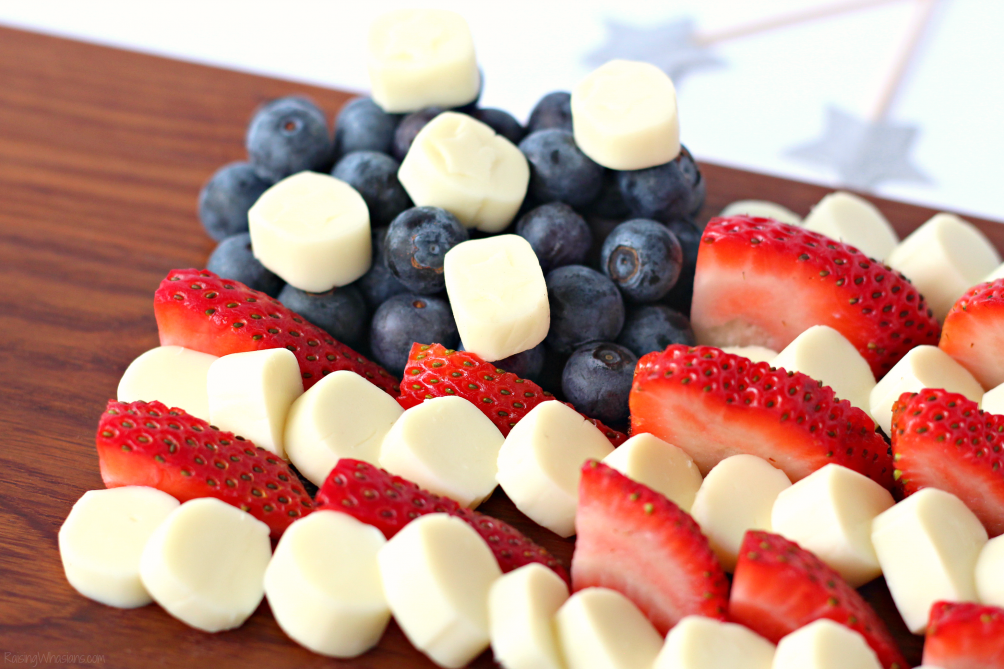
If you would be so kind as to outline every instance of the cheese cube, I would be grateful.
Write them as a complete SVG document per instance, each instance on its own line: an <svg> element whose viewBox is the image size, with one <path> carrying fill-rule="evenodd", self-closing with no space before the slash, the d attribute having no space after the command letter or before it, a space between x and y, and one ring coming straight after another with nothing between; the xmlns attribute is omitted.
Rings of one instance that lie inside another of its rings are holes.
<svg viewBox="0 0 1004 669"><path fill-rule="evenodd" d="M744 357L754 362L770 362L777 357L778 352L763 346L752 345L750 346L742 346L724 347L720 349L727 353Z"/></svg>
<svg viewBox="0 0 1004 669"><path fill-rule="evenodd" d="M987 542L981 550L977 560L975 571L975 580L978 597L980 602L987 605L1004 608L1004 535L1001 535Z"/></svg>
<svg viewBox="0 0 1004 669"><path fill-rule="evenodd" d="M576 593L563 604L554 618L561 647L569 669L647 669L652 667L664 640L649 621L631 601L619 592L604 588L586 588Z"/></svg>
<svg viewBox="0 0 1004 669"><path fill-rule="evenodd" d="M772 202L756 200L742 200L731 203L720 212L719 217L729 217L737 215L746 215L756 217L770 218L790 225L801 226L803 222L802 218L787 208Z"/></svg>
<svg viewBox="0 0 1004 669"><path fill-rule="evenodd" d="M724 622L701 616L686 616L671 629L655 662L654 669L771 669L775 648L772 643L742 625Z"/></svg>
<svg viewBox="0 0 1004 669"><path fill-rule="evenodd" d="M982 410L991 414L1000 415L1004 415L1004 383L986 392L982 397L980 404Z"/></svg>
<svg viewBox="0 0 1004 669"><path fill-rule="evenodd" d="M507 573L494 582L489 593L489 614L491 645L495 660L505 669L564 669L564 662L559 650L552 619L569 595L567 585L555 572L538 563L531 563Z"/></svg>
<svg viewBox="0 0 1004 669"><path fill-rule="evenodd" d="M875 206L865 199L847 192L837 191L826 196L812 209L804 221L805 228L855 247L868 257L881 261L885 260L897 245L898 237L888 221Z"/></svg>
<svg viewBox="0 0 1004 669"><path fill-rule="evenodd" d="M686 512L690 513L696 494L703 480L701 473L691 457L681 449L668 443L649 433L640 433L630 438L603 459L604 463L670 499Z"/></svg>
<svg viewBox="0 0 1004 669"><path fill-rule="evenodd" d="M117 391L117 399L122 402L159 401L171 408L179 408L191 415L206 421L210 420L209 402L207 391L207 377L210 366L218 357L178 346L160 346L145 352L130 363L120 380Z"/></svg>
<svg viewBox="0 0 1004 669"><path fill-rule="evenodd" d="M828 619L823 618L798 629L781 639L777 646L772 669L881 669L881 665L875 653L869 646L862 635L851 629Z"/></svg>

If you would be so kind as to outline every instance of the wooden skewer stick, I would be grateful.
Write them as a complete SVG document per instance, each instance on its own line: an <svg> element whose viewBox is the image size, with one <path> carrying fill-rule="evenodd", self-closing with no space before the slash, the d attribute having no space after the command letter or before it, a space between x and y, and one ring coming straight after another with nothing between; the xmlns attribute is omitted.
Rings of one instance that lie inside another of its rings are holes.
<svg viewBox="0 0 1004 669"><path fill-rule="evenodd" d="M902 84L910 64L914 57L920 41L930 21L937 0L918 0L919 4L914 13L912 22L897 54L894 65L880 90L879 97L871 113L870 118L874 123L883 120L886 116Z"/></svg>

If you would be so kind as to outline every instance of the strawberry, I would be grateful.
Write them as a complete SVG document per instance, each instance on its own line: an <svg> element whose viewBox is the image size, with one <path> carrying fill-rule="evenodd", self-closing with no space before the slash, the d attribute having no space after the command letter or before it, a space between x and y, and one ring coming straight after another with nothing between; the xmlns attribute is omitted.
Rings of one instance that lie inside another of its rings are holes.
<svg viewBox="0 0 1004 669"><path fill-rule="evenodd" d="M722 568L696 522L673 502L647 487L628 478L613 468L592 460L583 464L576 518L577 537L572 560L572 584L575 591L596 586L617 590L633 601L663 635L686 615L700 615L724 620L728 601L728 582Z"/></svg>
<svg viewBox="0 0 1004 669"><path fill-rule="evenodd" d="M832 389L799 372L791 373L710 347L672 345L662 352L654 352L642 357L637 366L630 398L632 433L650 432L689 453L704 474L724 458L743 452L760 456L785 472L794 482L830 463L839 464L864 474L886 487L892 487L892 461L886 444L867 415L844 400L837 400Z"/></svg>
<svg viewBox="0 0 1004 669"><path fill-rule="evenodd" d="M988 283L982 283L970 289L957 301L946 316L938 346L968 370L986 388L993 388L1004 383L1004 357L998 354L1004 347L1004 278Z"/></svg>
<svg viewBox="0 0 1004 669"><path fill-rule="evenodd" d="M444 513L461 518L475 529L492 549L501 569L505 573L531 562L538 562L552 569L567 582L569 577L562 564L548 552L507 523L461 506L452 499L439 496L422 489L416 484L364 462L342 457L328 476L317 494L317 506L346 513L360 521L374 526L390 539L410 521L422 515L433 513Z"/></svg>
<svg viewBox="0 0 1004 669"><path fill-rule="evenodd" d="M882 620L857 592L842 579L840 575L812 554L780 536L762 531L750 530L745 535L734 574L729 610L729 618L746 626L774 643L795 630L819 619L828 618L861 634L872 649L885 669L905 669L909 667Z"/></svg>
<svg viewBox="0 0 1004 669"><path fill-rule="evenodd" d="M828 325L842 333L868 361L877 379L883 376L911 347L937 342L940 327L923 298L904 276L869 258L855 248L811 231L763 218L736 216L711 220L702 237L696 265L691 322L699 343L717 346L758 344L779 351L812 325Z"/></svg>
<svg viewBox="0 0 1004 669"><path fill-rule="evenodd" d="M932 606L923 655L923 663L945 669L1004 669L1004 609L972 603L937 602Z"/></svg>
<svg viewBox="0 0 1004 669"><path fill-rule="evenodd" d="M102 479L108 488L129 485L149 486L162 490L183 502L194 498L213 497L246 511L269 526L273 537L277 539L291 523L311 512L314 505L301 486L295 473L279 458L239 436L223 431L177 408L169 408L157 401L125 403L110 400L99 421L96 438Z"/></svg>
<svg viewBox="0 0 1004 669"><path fill-rule="evenodd" d="M1004 422L1004 416L982 412L976 403L962 395L942 390L923 389L920 393L904 393L893 406L892 447L895 468L894 475L907 496L925 487L933 487L955 494L974 512L993 537L1004 533Z"/></svg>
<svg viewBox="0 0 1004 669"><path fill-rule="evenodd" d="M285 347L294 353L300 366L305 391L329 372L347 370L357 373L394 396L398 394L397 379L378 365L368 360L272 298L235 281L225 280L206 270L171 270L155 293L154 306L161 345L176 345L219 356L240 352Z"/></svg>
<svg viewBox="0 0 1004 669"><path fill-rule="evenodd" d="M447 349L439 344L424 345L416 343L412 347L401 384L400 404L406 409L419 404L426 399L449 395L460 396L476 404L505 436L532 409L543 401L554 400L553 395L534 383L498 368L472 353ZM626 435L605 425L598 420L586 417L617 447L627 439Z"/></svg>

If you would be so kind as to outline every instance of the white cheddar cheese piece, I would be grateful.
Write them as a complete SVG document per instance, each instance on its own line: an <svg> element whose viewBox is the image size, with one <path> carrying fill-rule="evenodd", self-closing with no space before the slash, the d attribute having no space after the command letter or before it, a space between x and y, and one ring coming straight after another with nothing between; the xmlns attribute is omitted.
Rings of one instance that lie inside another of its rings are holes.
<svg viewBox="0 0 1004 669"><path fill-rule="evenodd" d="M339 658L355 657L377 645L389 621L390 613L383 591L376 555L387 541L378 529L337 511L319 510L293 523L283 534L264 574L264 590L275 619L286 634L313 652Z"/></svg>
<svg viewBox="0 0 1004 669"><path fill-rule="evenodd" d="M284 438L286 453L299 472L316 485L321 486L340 458L350 458L378 465L381 445L384 437L403 412L399 403L391 396L358 374L345 370L338 370L324 377L294 401L287 414Z"/></svg>
<svg viewBox="0 0 1004 669"><path fill-rule="evenodd" d="M145 352L130 363L120 380L117 391L117 399L122 402L159 401L171 408L179 408L191 415L206 421L210 421L210 415L207 388L207 377L210 366L218 357L178 346L161 346Z"/></svg>
<svg viewBox="0 0 1004 669"><path fill-rule="evenodd" d="M691 514L709 540L710 545L725 570L731 573L735 568L738 555L745 533L751 529L771 531L771 510L777 496L792 485L786 474L761 458L746 453L725 458L709 471L695 497Z"/></svg>
<svg viewBox="0 0 1004 669"><path fill-rule="evenodd" d="M473 41L468 25L460 15L450 11L431 9L401 9L383 14L371 23L368 42L368 66L373 100L387 113L413 112L428 106L457 107L474 101L479 93L480 81Z"/></svg>
<svg viewBox="0 0 1004 669"><path fill-rule="evenodd" d="M210 366L207 383L211 424L250 440L256 445L285 459L284 434L287 414L293 402L304 393L299 365L294 354L285 348L277 348L237 353L221 357Z"/></svg>
<svg viewBox="0 0 1004 669"><path fill-rule="evenodd" d="M986 236L971 224L952 214L940 213L933 217L904 239L888 257L887 264L905 275L923 296L937 319L942 321L953 305L970 287L974 286L1001 264L1001 257Z"/></svg>
<svg viewBox="0 0 1004 669"><path fill-rule="evenodd" d="M798 629L781 639L777 646L772 669L881 669L882 666L875 653L859 633L834 621L823 618Z"/></svg>
<svg viewBox="0 0 1004 669"><path fill-rule="evenodd" d="M466 665L489 646L488 597L491 586L501 573L494 555L476 531L461 519L438 513L422 516L410 522L378 552L378 561L385 595L395 619L411 643L438 665L452 669Z"/></svg>
<svg viewBox="0 0 1004 669"><path fill-rule="evenodd" d="M894 501L890 493L877 483L859 473L839 465L830 463L780 493L773 506L771 517L772 530L813 553L837 572L853 587L857 588L881 575L881 569L871 541L871 528L873 519L893 506Z"/></svg>
<svg viewBox="0 0 1004 669"><path fill-rule="evenodd" d="M865 199L847 192L837 191L826 196L816 204L804 220L804 227L810 230L855 247L868 257L884 262L899 242L898 237L889 222L876 207Z"/></svg>
<svg viewBox="0 0 1004 669"><path fill-rule="evenodd" d="M140 562L140 574L143 584L154 600L174 617L195 628L208 632L215 632L239 627L257 608L264 596L263 577L271 556L270 530L267 525L241 510L217 499L208 497L189 500L173 511L154 532L144 548Z"/></svg>
<svg viewBox="0 0 1004 669"><path fill-rule="evenodd" d="M601 460L612 452L613 448L608 439L591 423L573 409L557 401L545 401L536 406L510 431L499 453L497 481L517 508L535 522L563 537L571 536L575 531L574 523L581 467L589 459Z"/></svg>
<svg viewBox="0 0 1004 669"><path fill-rule="evenodd" d="M975 574L976 587L979 600L982 604L1004 608L1004 534L988 541L981 550L976 563Z"/></svg>
<svg viewBox="0 0 1004 669"><path fill-rule="evenodd" d="M763 346L752 345L750 346L744 346L724 347L720 349L727 353L745 357L754 362L771 362L777 357L778 352Z"/></svg>
<svg viewBox="0 0 1004 669"><path fill-rule="evenodd" d="M985 276L979 281L976 283L987 283L992 282L999 279L1004 278L1004 262L996 268L991 272Z"/></svg>
<svg viewBox="0 0 1004 669"><path fill-rule="evenodd" d="M141 582L139 568L142 551L150 535L180 504L175 498L157 489L140 486L127 486L86 492L74 505L58 533L60 555L66 576L71 586L84 596L112 607L132 608L146 605L153 601Z"/></svg>
<svg viewBox="0 0 1004 669"><path fill-rule="evenodd" d="M446 253L444 265L444 277L452 311L464 348L489 362L499 360L535 347L546 337L551 322L545 280L537 257L529 243L519 235L499 235L482 239L461 242Z"/></svg>
<svg viewBox="0 0 1004 669"><path fill-rule="evenodd" d="M982 397L980 404L980 408L985 412L997 415L1004 415L1004 383L986 392Z"/></svg>
<svg viewBox="0 0 1004 669"><path fill-rule="evenodd" d="M702 483L703 478L698 468L689 455L681 449L664 441L649 433L640 433L630 438L603 459L604 464L614 468L634 480L665 496L689 514L696 494Z"/></svg>
<svg viewBox="0 0 1004 669"><path fill-rule="evenodd" d="M564 662L559 650L552 619L569 595L565 582L553 571L538 563L530 563L508 573L494 582L489 593L489 616L491 645L495 661L505 669L564 669Z"/></svg>
<svg viewBox="0 0 1004 669"><path fill-rule="evenodd" d="M386 434L381 447L379 462L381 467L394 474L403 477L436 494L449 497L464 506L472 508L484 501L495 490L498 455L505 438L491 420L468 400L453 395L427 400L405 411Z"/></svg>
<svg viewBox="0 0 1004 669"><path fill-rule="evenodd" d="M445 112L435 117L416 136L398 171L398 178L416 206L434 206L448 210L458 218L465 227L495 233L505 228L513 219L523 201L529 183L530 171L526 158L518 148L487 125L463 113Z"/></svg>
<svg viewBox="0 0 1004 669"><path fill-rule="evenodd" d="M770 363L774 368L782 368L789 372L800 372L831 387L838 398L848 400L852 406L870 413L870 394L876 383L869 364L856 349L840 332L826 325L816 325L805 330L781 351Z"/></svg>
<svg viewBox="0 0 1004 669"><path fill-rule="evenodd" d="M654 669L771 669L775 651L775 645L744 626L695 615L685 617L671 629L655 662Z"/></svg>
<svg viewBox="0 0 1004 669"><path fill-rule="evenodd" d="M613 170L638 170L667 163L675 159L680 151L680 137L675 86L665 72L650 63L613 59L592 72L573 89L571 96L571 109L575 142L582 151L596 163Z"/></svg>
<svg viewBox="0 0 1004 669"><path fill-rule="evenodd" d="M614 590L592 587L578 591L562 605L554 618L561 648L569 669L649 669L660 651L663 641L662 637L636 606L625 596Z"/></svg>
<svg viewBox="0 0 1004 669"><path fill-rule="evenodd" d="M305 291L319 293L351 283L367 272L371 263L371 239L369 213L363 197L348 184L331 176L308 171L304 171L283 179L264 192L248 212L249 228L254 256L267 268L291 285Z"/></svg>
<svg viewBox="0 0 1004 669"><path fill-rule="evenodd" d="M869 399L872 417L888 436L891 432L892 410L894 404L904 392L917 392L924 388L937 388L963 394L969 399L979 403L984 393L982 387L971 373L942 350L935 346L921 345L910 350L876 385L872 390Z"/></svg>
<svg viewBox="0 0 1004 669"><path fill-rule="evenodd" d="M872 525L872 542L890 592L900 614L911 632L921 635L925 632L932 603L941 600L957 602L977 601L974 572L979 553L987 542L987 533L975 515L955 495L933 488L924 488L875 518Z"/></svg>
<svg viewBox="0 0 1004 669"><path fill-rule="evenodd" d="M738 215L746 215L755 217L770 218L791 225L800 226L804 223L801 217L785 207L772 202L756 200L742 200L731 203L723 209L719 215L721 217L728 217Z"/></svg>

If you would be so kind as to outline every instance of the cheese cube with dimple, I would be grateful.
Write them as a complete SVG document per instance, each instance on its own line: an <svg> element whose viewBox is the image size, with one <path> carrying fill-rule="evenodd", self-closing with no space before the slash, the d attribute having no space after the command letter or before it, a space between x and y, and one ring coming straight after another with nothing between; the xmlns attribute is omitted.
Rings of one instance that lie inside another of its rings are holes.
<svg viewBox="0 0 1004 669"><path fill-rule="evenodd" d="M749 346L724 347L720 349L727 353L745 357L753 362L770 362L777 357L778 352L762 346L753 345Z"/></svg>
<svg viewBox="0 0 1004 669"><path fill-rule="evenodd" d="M773 644L744 626L695 615L685 617L671 629L655 662L654 669L771 669L775 648Z"/></svg>
<svg viewBox="0 0 1004 669"><path fill-rule="evenodd" d="M782 638L777 645L772 669L881 669L882 665L861 634L829 619L823 618L798 629Z"/></svg>
<svg viewBox="0 0 1004 669"><path fill-rule="evenodd" d="M772 530L813 553L835 570L853 587L857 588L881 575L881 569L871 541L871 526L874 518L893 506L894 500L887 490L862 474L836 464L829 464L797 482L779 494L773 506L771 517Z"/></svg>
<svg viewBox="0 0 1004 669"><path fill-rule="evenodd" d="M59 552L69 584L84 596L112 607L132 608L146 605L153 601L140 580L140 560L143 549L151 534L180 504L175 498L157 489L140 486L128 486L87 491L74 505L58 533Z"/></svg>
<svg viewBox="0 0 1004 669"><path fill-rule="evenodd" d="M619 592L604 588L591 587L578 591L562 605L554 618L561 648L569 669L648 669L652 667L663 643L662 637L632 601Z"/></svg>
<svg viewBox="0 0 1004 669"><path fill-rule="evenodd" d="M604 458L603 462L636 481L667 497L685 511L690 512L697 492L703 481L701 473L691 457L681 449L664 441L649 433L640 433L630 438Z"/></svg>
<svg viewBox="0 0 1004 669"><path fill-rule="evenodd" d="M503 444L498 456L498 482L517 508L533 521L563 537L568 537L575 533L575 513L578 502L578 489L582 465L589 459L602 460L614 450L610 442L594 425L573 409L558 401L545 401L535 407L513 427Z"/></svg>
<svg viewBox="0 0 1004 669"><path fill-rule="evenodd" d="M998 415L1004 415L1004 383L986 392L982 397L980 404L980 408L987 413Z"/></svg>
<svg viewBox="0 0 1004 669"><path fill-rule="evenodd" d="M398 171L398 179L416 206L433 206L445 209L455 215L465 227L492 233L500 232L512 221L523 201L528 186L530 174L528 162L520 150L503 136L497 135L491 127L462 113L444 112L435 117L416 136Z"/></svg>
<svg viewBox="0 0 1004 669"><path fill-rule="evenodd" d="M377 528L337 511L319 510L294 522L283 534L264 574L264 590L274 617L285 633L297 642L316 653L339 658L355 657L377 645L389 621L390 613L383 591L377 560L377 553L387 541Z"/></svg>
<svg viewBox="0 0 1004 669"><path fill-rule="evenodd" d="M1000 535L987 542L981 550L977 560L975 571L975 580L978 598L981 603L988 605L1004 608L1004 535Z"/></svg>
<svg viewBox="0 0 1004 669"><path fill-rule="evenodd" d="M987 283L992 282L999 279L1004 278L1004 262L976 283Z"/></svg>
<svg viewBox="0 0 1004 669"><path fill-rule="evenodd" d="M178 346L160 346L145 352L130 363L120 380L117 391L117 399L122 402L159 401L170 407L182 409L192 416L208 421L210 417L207 383L209 368L218 357Z"/></svg>
<svg viewBox="0 0 1004 669"><path fill-rule="evenodd" d="M943 320L955 302L971 287L979 283L1001 263L1001 256L984 234L971 224L952 214L940 213L931 218L903 240L887 258L887 264L905 275L925 298L928 306L939 321Z"/></svg>
<svg viewBox="0 0 1004 669"><path fill-rule="evenodd" d="M450 11L434 9L401 9L383 14L371 23L368 41L368 66L373 100L387 113L413 112L428 106L458 107L474 101L479 93L480 81L473 41L468 25L460 15Z"/></svg>
<svg viewBox="0 0 1004 669"><path fill-rule="evenodd" d="M287 455L298 471L316 485L321 486L340 458L350 458L379 465L380 448L385 436L403 412L399 403L391 396L358 374L345 370L338 370L324 377L293 402L286 417L284 444Z"/></svg>
<svg viewBox="0 0 1004 669"><path fill-rule="evenodd" d="M538 563L530 563L508 573L494 582L489 593L489 614L491 645L495 661L505 669L564 669L564 662L559 650L552 619L569 595L567 585L555 572Z"/></svg>
<svg viewBox="0 0 1004 669"><path fill-rule="evenodd" d="M772 202L756 200L742 200L730 204L721 211L719 217L728 217L738 215L746 215L756 217L770 218L791 225L800 226L803 222L802 218L787 208Z"/></svg>
<svg viewBox="0 0 1004 669"><path fill-rule="evenodd" d="M187 501L170 514L156 529L144 547L140 562L140 574L143 584L154 600L170 614L190 626L208 632L215 632L239 627L256 609L264 596L263 579L271 554L270 531L268 526L247 513L215 498L205 497Z"/></svg>
<svg viewBox="0 0 1004 669"><path fill-rule="evenodd" d="M371 263L371 240L369 211L361 195L347 183L328 175L305 171L284 178L264 192L248 212L249 228L254 256L267 268L291 285L305 291L319 293L351 283L367 272Z"/></svg>
<svg viewBox="0 0 1004 669"><path fill-rule="evenodd" d="M519 235L500 235L487 238L462 242L447 252L444 263L445 283L455 321L465 349L490 362L531 349L543 341L549 329L550 317L547 288L538 259L529 243Z"/></svg>
<svg viewBox="0 0 1004 669"><path fill-rule="evenodd" d="M472 527L459 518L437 513L422 516L410 522L381 548L377 556L385 595L395 619L411 643L439 666L454 668L464 666L489 646L488 598L491 586L502 574L490 548Z"/></svg>
<svg viewBox="0 0 1004 669"><path fill-rule="evenodd" d="M455 396L446 396L427 400L405 411L387 433L382 442L379 461L381 467L394 474L403 477L436 494L448 497L467 507L476 507L492 493L496 486L497 461L504 437L495 425L471 401Z"/></svg>
<svg viewBox="0 0 1004 669"><path fill-rule="evenodd" d="M955 495L933 488L925 488L913 494L875 518L872 525L872 542L891 595L907 627L915 634L924 634L932 604L940 600L957 602L978 601L974 574L978 557L988 538L987 532L974 514Z"/></svg>
<svg viewBox="0 0 1004 669"><path fill-rule="evenodd" d="M888 436L891 432L892 412L893 405L904 392L917 392L924 388L937 388L963 394L970 400L979 403L984 393L982 387L969 371L936 346L922 345L912 349L892 367L871 391L869 400L872 417Z"/></svg>
<svg viewBox="0 0 1004 669"><path fill-rule="evenodd" d="M872 203L860 197L844 191L837 191L826 196L816 204L804 220L803 226L808 230L822 234L830 238L853 246L870 258L883 261L891 254L899 241L897 234L888 221Z"/></svg>
<svg viewBox="0 0 1004 669"><path fill-rule="evenodd" d="M781 492L790 487L791 483L786 474L761 458L746 453L725 458L709 471L695 497L690 513L708 539L711 547L726 571L734 571L739 551L746 532L753 529L771 531L771 510L776 499Z"/></svg>
<svg viewBox="0 0 1004 669"><path fill-rule="evenodd" d="M852 406L870 413L870 394L876 383L869 364L858 351L840 332L826 325L817 325L807 329L786 346L771 362L771 366L791 372L800 372L831 387L838 398L848 400Z"/></svg>

